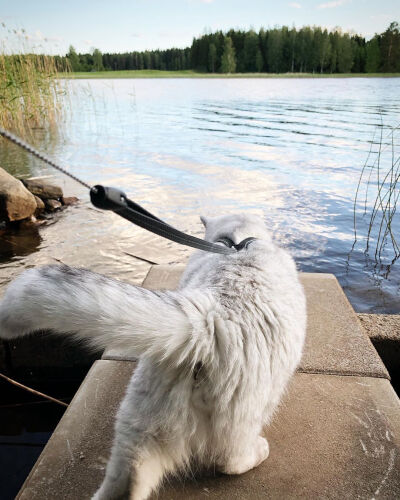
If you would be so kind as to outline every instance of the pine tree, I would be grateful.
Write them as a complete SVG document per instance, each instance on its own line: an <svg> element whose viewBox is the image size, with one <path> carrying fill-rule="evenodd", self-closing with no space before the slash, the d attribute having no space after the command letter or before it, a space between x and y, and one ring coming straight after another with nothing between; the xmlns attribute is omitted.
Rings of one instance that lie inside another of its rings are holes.
<svg viewBox="0 0 400 500"><path fill-rule="evenodd" d="M235 51L236 61L236 72L242 73L246 71L246 62L245 55L244 44L246 33L240 30L236 31L231 29L227 34L232 40L233 46ZM223 47L225 44L225 37L223 41ZM221 57L222 59L222 54Z"/></svg>
<svg viewBox="0 0 400 500"><path fill-rule="evenodd" d="M282 71L282 59L283 53L282 38L282 34L281 30L275 29L269 32L268 41L268 66L269 72L278 73Z"/></svg>
<svg viewBox="0 0 400 500"><path fill-rule="evenodd" d="M99 49L94 49L93 52L93 70L96 71L100 71L104 70L102 55Z"/></svg>
<svg viewBox="0 0 400 500"><path fill-rule="evenodd" d="M320 57L319 65L320 63L320 74L321 72L322 74L328 65L329 60L330 61L332 49L330 40L329 35L326 29L322 32L321 48Z"/></svg>
<svg viewBox="0 0 400 500"><path fill-rule="evenodd" d="M379 71L381 63L381 53L380 48L379 39L376 34L366 45L366 73L376 73Z"/></svg>
<svg viewBox="0 0 400 500"><path fill-rule="evenodd" d="M365 71L366 54L365 45L365 39L357 35L352 37L351 42L352 42L353 62L352 72L357 73L364 73Z"/></svg>
<svg viewBox="0 0 400 500"><path fill-rule="evenodd" d="M252 72L259 71L257 68L257 54L260 53L259 43L259 39L257 34L252 30L245 34L243 52L244 50L244 71Z"/></svg>
<svg viewBox="0 0 400 500"><path fill-rule="evenodd" d="M149 52L147 51L145 51L143 57L143 63L144 69L152 69L151 64L151 57Z"/></svg>
<svg viewBox="0 0 400 500"><path fill-rule="evenodd" d="M312 72L315 73L321 67L321 63L323 47L323 36L321 28L315 27L313 31L313 35L312 58ZM322 68L320 71L322 72Z"/></svg>
<svg viewBox="0 0 400 500"><path fill-rule="evenodd" d="M258 72L262 72L264 65L264 61L261 50L258 47L256 54L256 62L255 60L256 67L256 71Z"/></svg>
<svg viewBox="0 0 400 500"><path fill-rule="evenodd" d="M289 35L289 40L290 64L290 72L294 73L295 69L295 57L296 53L295 49L296 45L296 40L297 32L295 28L294 27L290 30Z"/></svg>
<svg viewBox="0 0 400 500"><path fill-rule="evenodd" d="M72 45L70 45L68 54L67 55L68 60L71 67L71 70L77 72L77 71L81 71L81 67L78 55L75 49Z"/></svg>
<svg viewBox="0 0 400 500"><path fill-rule="evenodd" d="M236 70L236 63L235 50L233 46L232 39L228 36L226 36L224 42L224 48L221 60L221 73L234 73Z"/></svg>
<svg viewBox="0 0 400 500"><path fill-rule="evenodd" d="M337 68L339 73L350 73L353 63L353 57L350 36L346 33L340 37L337 50Z"/></svg>
<svg viewBox="0 0 400 500"><path fill-rule="evenodd" d="M216 70L217 56L217 52L216 47L214 43L210 43L209 47L208 58L208 71L214 73Z"/></svg>
<svg viewBox="0 0 400 500"><path fill-rule="evenodd" d="M392 22L385 32L381 36L381 41L380 46L382 61L382 71L387 72L396 72L400 71L400 25L396 22Z"/></svg>

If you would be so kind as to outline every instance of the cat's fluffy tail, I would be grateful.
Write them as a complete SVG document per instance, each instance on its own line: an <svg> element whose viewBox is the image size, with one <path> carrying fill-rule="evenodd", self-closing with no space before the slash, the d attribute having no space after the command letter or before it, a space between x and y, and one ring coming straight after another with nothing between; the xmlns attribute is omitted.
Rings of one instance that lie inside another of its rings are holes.
<svg viewBox="0 0 400 500"><path fill-rule="evenodd" d="M95 348L118 347L133 356L147 356L159 361L167 359L174 364L179 364L185 361L196 363L202 347L198 342L200 336L189 317L193 317L193 312L187 309L193 308L195 315L197 309L176 292L155 292L107 278L101 275L82 269L63 266L47 266L26 271L10 284L0 304L0 337L6 339L16 338L38 330L50 330L55 333L69 334L79 340L83 340Z"/></svg>

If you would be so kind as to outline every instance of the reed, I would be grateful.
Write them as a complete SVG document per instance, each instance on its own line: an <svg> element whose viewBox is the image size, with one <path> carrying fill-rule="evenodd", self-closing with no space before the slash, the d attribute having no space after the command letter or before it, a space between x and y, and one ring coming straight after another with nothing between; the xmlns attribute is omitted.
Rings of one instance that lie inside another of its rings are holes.
<svg viewBox="0 0 400 500"><path fill-rule="evenodd" d="M365 243L365 251L369 256L372 252L375 261L382 265L385 259L391 266L400 256L400 243L398 231L399 224L397 208L400 195L400 155L398 151L398 143L400 128L400 124L394 127L386 127L381 123L377 140L373 138L367 158L360 175L354 202L354 227L355 243L358 238L358 225L357 213L363 208L361 217L364 221L366 230L364 239Z"/></svg>
<svg viewBox="0 0 400 500"><path fill-rule="evenodd" d="M0 47L0 126L13 132L27 139L32 139L32 130L41 129L56 131L63 121L65 110L63 103L68 85L65 81L61 82L58 77L60 72L69 72L68 62L63 58L33 52L36 48L29 44L29 39L23 31L10 30L2 23L2 29L13 35L11 42L9 36L3 38L3 42Z"/></svg>

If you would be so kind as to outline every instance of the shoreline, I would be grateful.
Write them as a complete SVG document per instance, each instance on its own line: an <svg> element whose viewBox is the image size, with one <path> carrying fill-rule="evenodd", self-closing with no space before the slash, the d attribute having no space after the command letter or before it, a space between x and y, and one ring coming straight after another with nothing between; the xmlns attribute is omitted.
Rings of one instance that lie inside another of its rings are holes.
<svg viewBox="0 0 400 500"><path fill-rule="evenodd" d="M400 78L400 73L340 73L328 74L306 73L234 73L230 74L214 73L203 73L190 70L173 71L151 70L123 70L119 71L80 72L70 73L60 73L57 77L63 79L107 79L138 78L156 78L163 79L167 78L200 79L251 79L288 79L295 78L302 79L325 78L339 78L343 79L350 78Z"/></svg>

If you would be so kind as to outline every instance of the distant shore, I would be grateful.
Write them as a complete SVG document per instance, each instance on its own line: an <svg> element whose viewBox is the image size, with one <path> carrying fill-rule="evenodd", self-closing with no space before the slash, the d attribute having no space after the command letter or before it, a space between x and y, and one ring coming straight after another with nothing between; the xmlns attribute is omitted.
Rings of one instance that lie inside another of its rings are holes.
<svg viewBox="0 0 400 500"><path fill-rule="evenodd" d="M377 77L381 78L400 77L400 73L337 73L333 74L307 73L233 73L229 74L215 73L205 73L188 70L172 71L150 70L126 70L122 71L110 71L88 72L62 73L58 75L58 77L70 79L91 79L138 78L212 78L216 79L221 78L228 78L232 79L239 78L366 78Z"/></svg>

